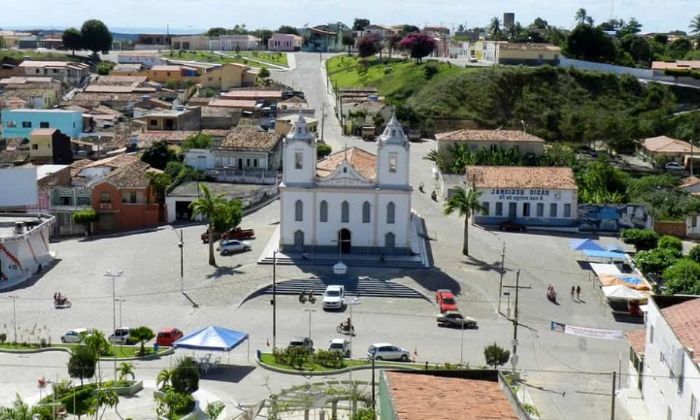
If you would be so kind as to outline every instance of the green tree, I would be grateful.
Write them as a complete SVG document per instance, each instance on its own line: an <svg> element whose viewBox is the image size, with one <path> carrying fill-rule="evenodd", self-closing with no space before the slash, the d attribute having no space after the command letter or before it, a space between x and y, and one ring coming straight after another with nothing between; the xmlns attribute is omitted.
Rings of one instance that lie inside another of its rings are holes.
<svg viewBox="0 0 700 420"><path fill-rule="evenodd" d="M624 37L631 34L633 35L641 32L642 24L637 21L633 16L625 25L620 28L618 35L620 37Z"/></svg>
<svg viewBox="0 0 700 420"><path fill-rule="evenodd" d="M683 59L692 49L692 43L686 38L678 38L671 43L668 47L668 53L670 58L677 59Z"/></svg>
<svg viewBox="0 0 700 420"><path fill-rule="evenodd" d="M633 245L637 251L650 250L656 248L659 240L659 235L651 229L624 229L621 233L620 238L624 243Z"/></svg>
<svg viewBox="0 0 700 420"><path fill-rule="evenodd" d="M97 57L98 52L108 53L111 49L113 40L112 35L108 28L102 21L93 19L84 22L81 28L82 45L86 49L92 51L94 56Z"/></svg>
<svg viewBox="0 0 700 420"><path fill-rule="evenodd" d="M604 204L607 203L620 203L625 202L627 189L626 174L603 161L597 161L581 166L576 172L575 176L579 192L579 201L586 203Z"/></svg>
<svg viewBox="0 0 700 420"><path fill-rule="evenodd" d="M93 208L90 208L77 211L72 215L72 219L74 223L84 225L86 229L87 234L90 234L92 231L92 224L98 220L98 215Z"/></svg>
<svg viewBox="0 0 700 420"><path fill-rule="evenodd" d="M666 249L657 248L649 250L637 252L634 259L635 263L643 273L647 274L660 275L664 272L664 270L676 262L680 256L680 253L673 249L666 248Z"/></svg>
<svg viewBox="0 0 700 420"><path fill-rule="evenodd" d="M299 35L299 33L297 29L291 26L285 25L281 25L277 31L279 33L298 35Z"/></svg>
<svg viewBox="0 0 700 420"><path fill-rule="evenodd" d="M496 17L493 17L490 22L488 30L489 38L492 40L499 40L503 38L503 34L502 32L500 19Z"/></svg>
<svg viewBox="0 0 700 420"><path fill-rule="evenodd" d="M504 364L509 360L510 356L510 352L499 346L495 343L491 344L493 345L489 345L484 348L484 355L487 365L491 366L495 369Z"/></svg>
<svg viewBox="0 0 700 420"><path fill-rule="evenodd" d="M145 354L145 342L149 341L155 337L154 331L148 327L144 326L140 326L140 327L132 329L130 332L130 338L141 344L140 354L143 355Z"/></svg>
<svg viewBox="0 0 700 420"><path fill-rule="evenodd" d="M357 46L358 52L358 56L362 58L373 56L379 52L379 45L381 41L377 33L368 33L360 38Z"/></svg>
<svg viewBox="0 0 700 420"><path fill-rule="evenodd" d="M636 64L640 64L644 66L649 66L652 56L651 48L647 40L643 37L632 34L629 34L622 37L621 42L622 49L630 54Z"/></svg>
<svg viewBox="0 0 700 420"><path fill-rule="evenodd" d="M669 235L663 235L658 242L658 248L663 249L671 249L677 251L678 253L682 253L682 249L683 247L681 239L677 237Z"/></svg>
<svg viewBox="0 0 700 420"><path fill-rule="evenodd" d="M578 9L575 15L575 19L578 24L582 25L586 23L588 19L587 10L583 8L579 8L581 9Z"/></svg>
<svg viewBox="0 0 700 420"><path fill-rule="evenodd" d="M699 14L695 16L694 16L689 25L691 35L696 35L700 37L700 14Z"/></svg>
<svg viewBox="0 0 700 420"><path fill-rule="evenodd" d="M82 344L93 352L99 357L104 356L108 356L111 351L110 344L103 332L98 330L93 330L90 334L86 334L81 337L81 344Z"/></svg>
<svg viewBox="0 0 700 420"><path fill-rule="evenodd" d="M225 201L224 210L214 220L214 229L218 232L224 232L236 227L240 224L243 214L242 203L239 198Z"/></svg>
<svg viewBox="0 0 700 420"><path fill-rule="evenodd" d="M113 390L109 389L98 389L95 395L92 400L93 408L95 415L96 420L98 419L102 419L107 409L116 407L119 401L119 397L117 393ZM100 409L103 411L100 414Z"/></svg>
<svg viewBox="0 0 700 420"><path fill-rule="evenodd" d="M155 189L158 202L163 203L165 199L167 188L171 185L173 181L171 177L167 173L163 172L147 172L147 176L149 177L151 183Z"/></svg>
<svg viewBox="0 0 700 420"><path fill-rule="evenodd" d="M209 149L213 143L211 135L200 132L187 138L182 142L181 147L183 151L187 151L191 149Z"/></svg>
<svg viewBox="0 0 700 420"><path fill-rule="evenodd" d="M700 263L700 245L695 245L690 251L688 257L692 260L696 262Z"/></svg>
<svg viewBox="0 0 700 420"><path fill-rule="evenodd" d="M584 24L579 24L570 34L564 46L564 51L567 55L577 59L592 61L613 63L616 59L617 53L615 46L611 38L599 28Z"/></svg>
<svg viewBox="0 0 700 420"><path fill-rule="evenodd" d="M160 371L157 376L157 384L159 391L163 391L170 386L172 375L172 369L167 369L167 368Z"/></svg>
<svg viewBox="0 0 700 420"><path fill-rule="evenodd" d="M700 264L688 258L684 258L678 260L672 265L663 271L664 287L666 294L686 294L695 295L700 294Z"/></svg>
<svg viewBox="0 0 700 420"><path fill-rule="evenodd" d="M134 372L135 372L133 363L127 362L121 362L119 365L117 372L118 372L118 376L119 380L126 380L127 377L130 377L131 381L135 379L135 375Z"/></svg>
<svg viewBox="0 0 700 420"><path fill-rule="evenodd" d="M329 155L332 151L331 146L325 143L321 143L317 144L317 159L322 159Z"/></svg>
<svg viewBox="0 0 700 420"><path fill-rule="evenodd" d="M84 379L88 379L93 377L96 371L97 357L96 353L91 349L86 346L76 346L72 351L68 363L68 373L71 378L79 378L82 386Z"/></svg>
<svg viewBox="0 0 700 420"><path fill-rule="evenodd" d="M11 407L0 407L0 419L5 420L32 420L32 411L29 405L23 401L19 394L16 394L16 397Z"/></svg>
<svg viewBox="0 0 700 420"><path fill-rule="evenodd" d="M222 193L216 196L212 195L209 189L206 185L199 185L199 188L202 193L201 197L191 203L189 207L192 211L192 219L200 215L208 220L209 242L208 240L209 249L209 265L216 266L214 254L214 241L213 237L214 227L214 223L217 219L225 218L225 213L227 210L227 202Z"/></svg>
<svg viewBox="0 0 700 420"><path fill-rule="evenodd" d="M351 32L344 32L342 38L342 44L347 47L347 51L348 55L351 55L351 48L354 46L355 42L355 37L353 33Z"/></svg>
<svg viewBox="0 0 700 420"><path fill-rule="evenodd" d="M198 390L199 379L199 373L197 364L193 358L189 357L184 357L178 361L177 365L173 368L170 380L172 386L175 391L181 393L190 394Z"/></svg>
<svg viewBox="0 0 700 420"><path fill-rule="evenodd" d="M365 18L355 18L354 21L352 29L355 31L359 31L360 32L364 31L365 28L370 25L370 20Z"/></svg>
<svg viewBox="0 0 700 420"><path fill-rule="evenodd" d="M72 50L72 55L75 56L75 50L79 50L82 49L82 33L76 28L72 27L65 30L62 35L62 40L63 44L66 49Z"/></svg>
<svg viewBox="0 0 700 420"><path fill-rule="evenodd" d="M227 33L227 29L222 27L211 27L205 34L206 36L211 37L218 37L222 35L226 35Z"/></svg>
<svg viewBox="0 0 700 420"><path fill-rule="evenodd" d="M454 193L444 204L444 213L447 215L457 212L460 217L464 217L464 228L463 247L462 251L463 255L468 256L469 254L468 243L468 227L470 223L469 220L473 213L484 211L484 207L479 200L481 193L474 188L467 190L462 187L458 187Z"/></svg>
<svg viewBox="0 0 700 420"><path fill-rule="evenodd" d="M259 72L258 77L261 79L266 79L270 77L270 72L267 67L262 67Z"/></svg>
<svg viewBox="0 0 700 420"><path fill-rule="evenodd" d="M147 163L154 168L162 170L165 169L168 162L174 161L178 160L176 153L168 147L167 143L162 141L155 142L142 153L141 160Z"/></svg>

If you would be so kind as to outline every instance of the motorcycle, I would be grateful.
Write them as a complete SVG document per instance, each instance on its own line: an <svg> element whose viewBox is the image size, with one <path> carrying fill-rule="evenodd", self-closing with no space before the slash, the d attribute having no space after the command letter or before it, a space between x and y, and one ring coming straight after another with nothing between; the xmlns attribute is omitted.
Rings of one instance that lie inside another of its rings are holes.
<svg viewBox="0 0 700 420"><path fill-rule="evenodd" d="M437 202L437 195L436 191L433 190L431 194L431 198L432 200Z"/></svg>
<svg viewBox="0 0 700 420"><path fill-rule="evenodd" d="M66 297L60 294L56 294L54 297L54 305L55 309L66 309L71 307L72 306L72 302Z"/></svg>
<svg viewBox="0 0 700 420"><path fill-rule="evenodd" d="M553 287L550 285L547 289L547 293L546 295L548 300L549 300L554 303L556 303L556 293Z"/></svg>
<svg viewBox="0 0 700 420"><path fill-rule="evenodd" d="M341 334L352 335L354 335L354 327L353 325L349 325L346 321L340 323L340 324L336 329L337 332Z"/></svg>

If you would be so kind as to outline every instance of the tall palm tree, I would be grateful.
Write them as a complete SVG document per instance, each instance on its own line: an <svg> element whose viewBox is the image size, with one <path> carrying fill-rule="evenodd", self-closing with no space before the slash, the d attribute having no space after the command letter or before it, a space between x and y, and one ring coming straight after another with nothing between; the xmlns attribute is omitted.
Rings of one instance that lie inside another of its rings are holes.
<svg viewBox="0 0 700 420"><path fill-rule="evenodd" d="M575 15L575 19L578 24L583 24L586 22L587 18L588 17L587 12L584 8L579 8L581 9L578 9Z"/></svg>
<svg viewBox="0 0 700 420"><path fill-rule="evenodd" d="M489 33L492 39L499 39L501 36L501 24L499 18L495 17L494 18L493 17L489 26Z"/></svg>
<svg viewBox="0 0 700 420"><path fill-rule="evenodd" d="M444 212L447 216L457 211L460 217L464 217L464 231L463 248L462 252L465 256L469 256L468 243L468 227L470 223L469 218L476 212L480 212L484 211L484 207L479 200L481 193L474 188L469 188L468 190L462 187L458 187L452 196L444 203Z"/></svg>
<svg viewBox="0 0 700 420"><path fill-rule="evenodd" d="M696 44L696 48L700 47L700 14L698 14L692 19L690 24L689 26L691 35L695 35L697 37Z"/></svg>
<svg viewBox="0 0 700 420"><path fill-rule="evenodd" d="M214 240L213 236L214 228L214 222L215 218L220 217L227 211L227 202L223 194L213 196L206 185L198 185L203 196L192 202L189 206L192 211L192 218L199 216L205 217L208 221L209 265L216 266L214 254Z"/></svg>

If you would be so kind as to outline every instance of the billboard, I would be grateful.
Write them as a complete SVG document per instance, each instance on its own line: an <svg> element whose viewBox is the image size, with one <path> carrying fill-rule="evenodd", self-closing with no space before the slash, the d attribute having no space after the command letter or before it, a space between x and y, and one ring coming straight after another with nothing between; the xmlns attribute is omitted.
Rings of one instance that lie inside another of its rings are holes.
<svg viewBox="0 0 700 420"><path fill-rule="evenodd" d="M11 168L0 168L0 208L8 208L30 206L36 206L38 202L37 181L37 167L13 167Z"/></svg>

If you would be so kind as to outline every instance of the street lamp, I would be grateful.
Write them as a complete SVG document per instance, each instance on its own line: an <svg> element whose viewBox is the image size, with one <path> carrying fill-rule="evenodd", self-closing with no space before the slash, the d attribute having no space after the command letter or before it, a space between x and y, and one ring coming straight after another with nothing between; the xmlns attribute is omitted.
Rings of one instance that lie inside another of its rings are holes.
<svg viewBox="0 0 700 420"><path fill-rule="evenodd" d="M348 305L350 309L350 316L349 314L350 322L350 326L353 326L352 319L353 306L358 305L362 302L361 301L358 297L353 297L351 298L346 300L346 305ZM354 334L352 330L352 328L350 328L350 341L349 339L350 345L350 349L352 353L352 341ZM351 384L352 382L352 369L349 370L349 376Z"/></svg>
<svg viewBox="0 0 700 420"><path fill-rule="evenodd" d="M107 270L103 275L111 278L112 282L112 287L113 309L113 331L116 331L116 306L115 285L115 279L122 276L123 272L124 271L120 270L116 273L112 273L112 270ZM117 377L116 366L116 358L114 358L114 374L115 382Z"/></svg>
<svg viewBox="0 0 700 420"><path fill-rule="evenodd" d="M273 273L272 280L273 284L272 295L273 295L271 303L273 307L272 311L273 319L272 339L273 341L272 343L273 353L276 348L276 275L277 255L278 251L276 248L273 252Z"/></svg>
<svg viewBox="0 0 700 420"><path fill-rule="evenodd" d="M16 313L16 302L17 296L12 295L14 296L9 296L13 301L13 319L14 339L14 343L17 343L17 332Z"/></svg>
<svg viewBox="0 0 700 420"><path fill-rule="evenodd" d="M184 250L183 229L180 229L180 233L178 246L180 250L180 266L181 288L181 293L184 294L184 254L183 256Z"/></svg>
<svg viewBox="0 0 700 420"><path fill-rule="evenodd" d="M119 302L119 318L120 322L119 323L120 327L124 325L122 319L122 303L127 301L124 299L117 298L116 301Z"/></svg>
<svg viewBox="0 0 700 420"><path fill-rule="evenodd" d="M304 311L308 313L308 338L311 339L311 314L316 311L315 309L307 308L305 308Z"/></svg>

